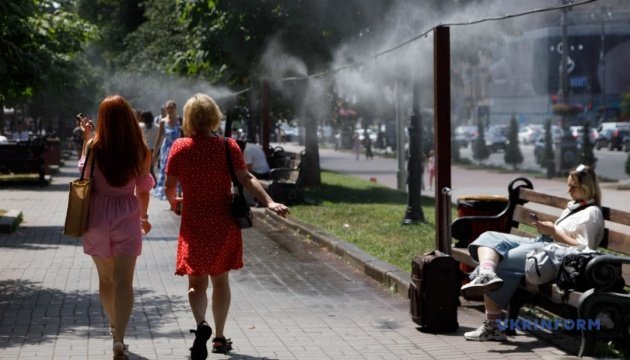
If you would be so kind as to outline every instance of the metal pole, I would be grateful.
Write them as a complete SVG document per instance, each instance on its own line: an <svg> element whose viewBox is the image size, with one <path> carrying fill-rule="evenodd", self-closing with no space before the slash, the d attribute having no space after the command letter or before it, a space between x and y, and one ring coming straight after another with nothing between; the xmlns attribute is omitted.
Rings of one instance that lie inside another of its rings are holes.
<svg viewBox="0 0 630 360"><path fill-rule="evenodd" d="M606 71L605 48L605 23L606 11L605 7L601 7L601 38L600 57L600 61L602 68L602 79L601 100L602 118L602 122L606 122L607 118L606 99Z"/></svg>
<svg viewBox="0 0 630 360"><path fill-rule="evenodd" d="M400 107L401 107L400 100L400 82L397 80L395 84L395 93L396 139L396 146L398 166L397 175L397 189L404 192L406 189L406 179L405 158L406 158L404 142L404 129L403 120Z"/></svg>
<svg viewBox="0 0 630 360"><path fill-rule="evenodd" d="M441 191L442 202L450 205L443 208L443 217L445 220L442 225L441 238L439 242L438 250L442 252L450 255L451 251L450 246L451 230L450 226L452 221L451 220L451 210L450 206L451 202L451 189L447 187L443 187Z"/></svg>
<svg viewBox="0 0 630 360"><path fill-rule="evenodd" d="M422 131L420 122L419 99L419 82L414 72L412 78L413 86L412 113L410 119L409 136L410 140L409 145L409 156L407 164L408 172L408 205L402 225L416 224L425 221L424 215L421 206L421 160L421 137Z"/></svg>
<svg viewBox="0 0 630 360"><path fill-rule="evenodd" d="M262 84L262 106L261 111L262 129L261 144L264 151L267 156L271 155L270 154L270 148L269 144L270 140L270 87L269 83L266 79Z"/></svg>
<svg viewBox="0 0 630 360"><path fill-rule="evenodd" d="M450 71L450 30L448 27L441 26L434 28L434 100L435 116L434 121L436 158L435 156L436 180L435 192L436 205L435 209L436 229L438 229L438 234L436 234L436 248L440 248L440 239L446 236L443 232L444 226L450 226L450 221L445 216L446 212L451 210L451 203L445 203L439 194L438 189L451 188L451 95L450 88L451 84Z"/></svg>

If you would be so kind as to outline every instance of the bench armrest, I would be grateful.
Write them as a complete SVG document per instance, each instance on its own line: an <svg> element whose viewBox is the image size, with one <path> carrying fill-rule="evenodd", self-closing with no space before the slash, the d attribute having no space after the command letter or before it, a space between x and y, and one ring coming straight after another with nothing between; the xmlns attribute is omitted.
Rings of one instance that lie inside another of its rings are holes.
<svg viewBox="0 0 630 360"><path fill-rule="evenodd" d="M280 167L282 168L275 168L271 169L268 176L269 176L269 180L271 180L275 182L278 181L285 180L289 180L291 176L291 173L299 170L285 167Z"/></svg>
<svg viewBox="0 0 630 360"><path fill-rule="evenodd" d="M621 264L630 264L630 257L611 255L603 255L593 259L586 265L586 279L597 291L604 291L615 288L623 278L621 272Z"/></svg>

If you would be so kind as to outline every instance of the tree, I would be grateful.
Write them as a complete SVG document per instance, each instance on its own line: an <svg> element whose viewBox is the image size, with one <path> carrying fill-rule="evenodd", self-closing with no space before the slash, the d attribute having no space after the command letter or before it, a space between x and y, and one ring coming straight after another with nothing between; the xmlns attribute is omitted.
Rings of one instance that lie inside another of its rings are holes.
<svg viewBox="0 0 630 360"><path fill-rule="evenodd" d="M513 113L510 123L508 138L508 142L506 150L504 157L505 162L512 165L514 170L517 170L518 165L522 163L524 159L519 146L518 139L518 135L519 127L515 116Z"/></svg>
<svg viewBox="0 0 630 360"><path fill-rule="evenodd" d="M581 148L579 152L579 160L581 164L588 165L594 168L597 160L595 157L593 149L593 144L590 136L591 132L590 123L589 121L585 121L583 127L582 140L581 138L582 144Z"/></svg>
<svg viewBox="0 0 630 360"><path fill-rule="evenodd" d="M555 174L555 164L553 146L553 141L551 129L551 120L547 120L545 124L545 148L543 157L542 164L547 170L547 178L552 178Z"/></svg>
<svg viewBox="0 0 630 360"><path fill-rule="evenodd" d="M484 128L483 122L480 118L478 121L478 135L473 144L473 158L481 163L485 160L488 159L491 153L489 148L487 147L485 139Z"/></svg>
<svg viewBox="0 0 630 360"><path fill-rule="evenodd" d="M620 103L620 107L622 118L626 118L630 117L630 92L626 92L622 94L622 99Z"/></svg>
<svg viewBox="0 0 630 360"><path fill-rule="evenodd" d="M74 82L76 73L82 70L75 61L88 41L94 39L95 34L94 27L81 19L72 11L73 1L67 0L56 1L50 0L28 0L19 2L0 0L0 79L0 112L5 104L10 106L23 105L42 91L58 92L62 89L66 90L71 87L75 90L80 89L82 84ZM4 124L0 122L0 129L4 129Z"/></svg>

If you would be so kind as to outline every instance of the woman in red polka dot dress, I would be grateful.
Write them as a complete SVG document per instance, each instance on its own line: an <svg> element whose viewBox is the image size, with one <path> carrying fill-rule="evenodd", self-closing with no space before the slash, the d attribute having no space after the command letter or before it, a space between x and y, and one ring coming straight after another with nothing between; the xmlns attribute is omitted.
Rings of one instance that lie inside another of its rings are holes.
<svg viewBox="0 0 630 360"><path fill-rule="evenodd" d="M243 266L241 230L230 214L231 190L231 179L223 137L217 134L222 114L213 99L203 94L197 94L187 101L184 108L183 130L186 137L176 140L171 148L166 166L165 192L172 211L179 212L178 207L181 201L181 224L177 252L176 275L188 275L189 283L188 298L197 326L195 340L191 349L191 360L205 359L208 353L206 342L213 333L205 318L208 301L206 292L210 279L213 287L212 308L216 333L213 342L213 352L226 353L231 349L231 341L225 338L223 332L230 304L231 296L228 273ZM240 148L233 139L228 139L232 163L238 180L248 192L264 205L282 217L289 213L287 206L273 201L254 176L248 172ZM184 195L183 199L176 197L176 186L179 181Z"/></svg>

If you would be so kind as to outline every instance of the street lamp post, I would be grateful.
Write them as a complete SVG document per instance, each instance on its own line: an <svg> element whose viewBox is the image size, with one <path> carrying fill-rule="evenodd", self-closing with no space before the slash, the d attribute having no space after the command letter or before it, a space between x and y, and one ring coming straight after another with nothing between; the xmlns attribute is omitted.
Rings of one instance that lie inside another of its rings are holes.
<svg viewBox="0 0 630 360"><path fill-rule="evenodd" d="M611 17L611 12L609 8L602 6L601 9L601 25L600 48L599 59L601 67L601 71L602 75L601 80L601 105L602 113L601 122L605 122L607 119L606 89L606 70L605 47L605 38L606 34L605 29L605 25L606 19Z"/></svg>
<svg viewBox="0 0 630 360"><path fill-rule="evenodd" d="M415 73L412 79L412 92L413 96L412 103L412 115L410 116L409 139L409 155L407 163L408 171L408 194L408 205L401 225L408 225L417 224L420 222L426 222L421 205L422 158L421 149L421 143L422 131L420 119L419 90L419 82Z"/></svg>

